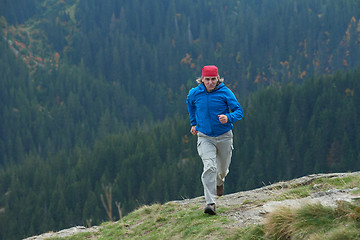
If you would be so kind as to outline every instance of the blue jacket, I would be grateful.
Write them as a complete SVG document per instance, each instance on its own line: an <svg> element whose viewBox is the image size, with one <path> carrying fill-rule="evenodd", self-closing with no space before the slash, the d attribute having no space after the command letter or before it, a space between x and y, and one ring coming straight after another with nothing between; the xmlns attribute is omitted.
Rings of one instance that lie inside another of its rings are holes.
<svg viewBox="0 0 360 240"><path fill-rule="evenodd" d="M244 113L233 92L222 83L211 92L207 92L204 84L200 84L196 87L190 90L186 100L191 124L191 126L196 125L196 130L201 132L211 137L215 137L224 134L233 128L233 123L239 120L243 117ZM217 116L222 114L227 115L228 119L228 123L222 124Z"/></svg>

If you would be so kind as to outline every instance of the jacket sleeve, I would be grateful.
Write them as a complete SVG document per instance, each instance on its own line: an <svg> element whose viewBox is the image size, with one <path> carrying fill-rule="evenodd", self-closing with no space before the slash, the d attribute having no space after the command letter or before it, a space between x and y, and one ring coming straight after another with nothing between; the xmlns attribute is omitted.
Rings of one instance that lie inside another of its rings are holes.
<svg viewBox="0 0 360 240"><path fill-rule="evenodd" d="M191 126L197 125L196 120L195 114L196 108L193 101L193 97L194 89L191 89L189 92L189 93L186 100L190 120Z"/></svg>
<svg viewBox="0 0 360 240"><path fill-rule="evenodd" d="M238 102L235 95L233 93L230 89L227 89L228 92L227 97L227 103L231 111L231 112L227 114L229 123L233 123L239 120L244 116L244 112L241 106Z"/></svg>

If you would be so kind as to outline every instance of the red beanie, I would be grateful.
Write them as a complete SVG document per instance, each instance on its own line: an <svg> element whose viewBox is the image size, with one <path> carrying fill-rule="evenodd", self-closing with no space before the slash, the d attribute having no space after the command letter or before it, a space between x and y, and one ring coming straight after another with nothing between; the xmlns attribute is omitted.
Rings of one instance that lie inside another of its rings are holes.
<svg viewBox="0 0 360 240"><path fill-rule="evenodd" d="M216 66L212 65L208 66L204 66L202 70L202 76L205 77L214 77L218 76L218 68Z"/></svg>

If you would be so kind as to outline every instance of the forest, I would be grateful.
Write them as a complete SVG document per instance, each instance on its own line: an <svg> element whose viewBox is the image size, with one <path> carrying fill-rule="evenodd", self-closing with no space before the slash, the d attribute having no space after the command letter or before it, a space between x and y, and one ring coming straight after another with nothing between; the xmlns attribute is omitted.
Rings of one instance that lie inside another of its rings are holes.
<svg viewBox="0 0 360 240"><path fill-rule="evenodd" d="M0 0L0 239L16 239L76 225L89 226L120 219L118 205L124 215L144 204L201 196L203 192L200 177L203 164L196 151L196 138L189 133L190 125L185 101L189 90L197 85L195 79L200 76L202 65L213 64L218 65L220 75L237 97L245 112L244 118L234 125L234 149L230 172L226 180L225 194L251 189L271 183L314 173L325 172L356 171L360 169L360 128L357 123L360 116L360 45L360 1L304 0L227 0L223 1L209 0L157 0L153 1L121 0L98 1L94 0Z"/></svg>

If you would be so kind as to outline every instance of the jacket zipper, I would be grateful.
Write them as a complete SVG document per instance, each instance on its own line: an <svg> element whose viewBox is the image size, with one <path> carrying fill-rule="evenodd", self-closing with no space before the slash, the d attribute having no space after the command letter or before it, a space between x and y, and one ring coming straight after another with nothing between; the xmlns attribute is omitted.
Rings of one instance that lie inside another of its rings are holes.
<svg viewBox="0 0 360 240"><path fill-rule="evenodd" d="M209 94L208 92L206 93L207 99L207 105L208 115L211 132L211 135L213 135L213 128L211 118L209 104Z"/></svg>

